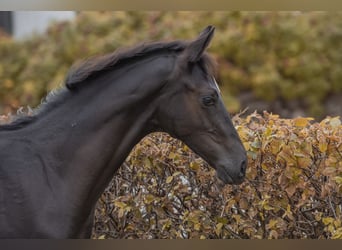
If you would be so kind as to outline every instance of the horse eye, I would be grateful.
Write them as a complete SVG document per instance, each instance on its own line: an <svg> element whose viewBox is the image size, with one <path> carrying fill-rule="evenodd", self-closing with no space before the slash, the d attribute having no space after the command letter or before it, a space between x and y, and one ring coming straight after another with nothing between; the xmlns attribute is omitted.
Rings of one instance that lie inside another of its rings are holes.
<svg viewBox="0 0 342 250"><path fill-rule="evenodd" d="M205 106L210 106L215 104L215 99L213 97L209 96L206 96L202 98L202 101Z"/></svg>

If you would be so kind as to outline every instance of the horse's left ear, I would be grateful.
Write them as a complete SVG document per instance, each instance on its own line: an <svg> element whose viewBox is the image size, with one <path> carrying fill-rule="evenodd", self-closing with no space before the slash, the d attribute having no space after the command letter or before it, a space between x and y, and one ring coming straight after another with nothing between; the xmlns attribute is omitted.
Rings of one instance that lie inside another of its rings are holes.
<svg viewBox="0 0 342 250"><path fill-rule="evenodd" d="M187 60L191 63L196 63L201 57L206 48L209 46L211 40L212 40L214 33L215 27L211 26L209 26L203 30L198 37L198 38L191 42L189 44L186 48L184 52Z"/></svg>

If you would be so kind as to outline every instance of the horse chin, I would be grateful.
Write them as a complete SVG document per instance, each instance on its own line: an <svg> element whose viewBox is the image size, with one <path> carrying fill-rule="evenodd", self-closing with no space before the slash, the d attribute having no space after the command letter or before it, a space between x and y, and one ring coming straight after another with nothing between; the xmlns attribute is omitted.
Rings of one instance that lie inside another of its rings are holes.
<svg viewBox="0 0 342 250"><path fill-rule="evenodd" d="M229 185L237 185L241 184L244 180L244 178L238 178L240 179L233 178L222 168L217 168L216 171L216 175L218 180L218 184L223 186L228 184Z"/></svg>

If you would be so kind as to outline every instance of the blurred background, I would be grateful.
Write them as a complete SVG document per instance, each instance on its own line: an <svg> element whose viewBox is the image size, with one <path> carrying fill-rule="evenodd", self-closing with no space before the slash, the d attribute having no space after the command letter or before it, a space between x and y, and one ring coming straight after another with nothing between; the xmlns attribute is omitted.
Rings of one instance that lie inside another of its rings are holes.
<svg viewBox="0 0 342 250"><path fill-rule="evenodd" d="M144 12L140 11L132 12L56 12L0 12L0 114L14 112L21 106L36 107L45 95L53 89L62 87L66 73L74 62L95 55L111 52L120 47L132 46L138 43L160 40L193 39L205 27L210 24L216 26L216 33L209 51L218 63L217 80L221 88L225 103L230 112L237 113L248 108L247 113L266 110L280 115L285 118L291 118L299 116L310 116L319 120L326 116L342 116L342 12L198 12Z"/></svg>

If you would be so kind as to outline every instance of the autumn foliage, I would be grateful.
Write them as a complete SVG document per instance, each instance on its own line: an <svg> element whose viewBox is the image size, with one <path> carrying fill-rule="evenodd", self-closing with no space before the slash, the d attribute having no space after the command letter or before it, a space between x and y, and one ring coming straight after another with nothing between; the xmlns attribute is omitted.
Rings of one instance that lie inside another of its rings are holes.
<svg viewBox="0 0 342 250"><path fill-rule="evenodd" d="M242 185L220 187L215 176L215 171L193 153L187 146L165 134L154 134L147 137L136 146L99 201L97 208L93 237L98 238L247 238L255 239L274 238L342 238L342 152L342 128L340 119L328 117L319 123L313 121L309 118L281 119L277 116L264 112L263 116L255 113L244 118L238 116L234 117L236 127L248 152L249 162L246 181Z"/></svg>

